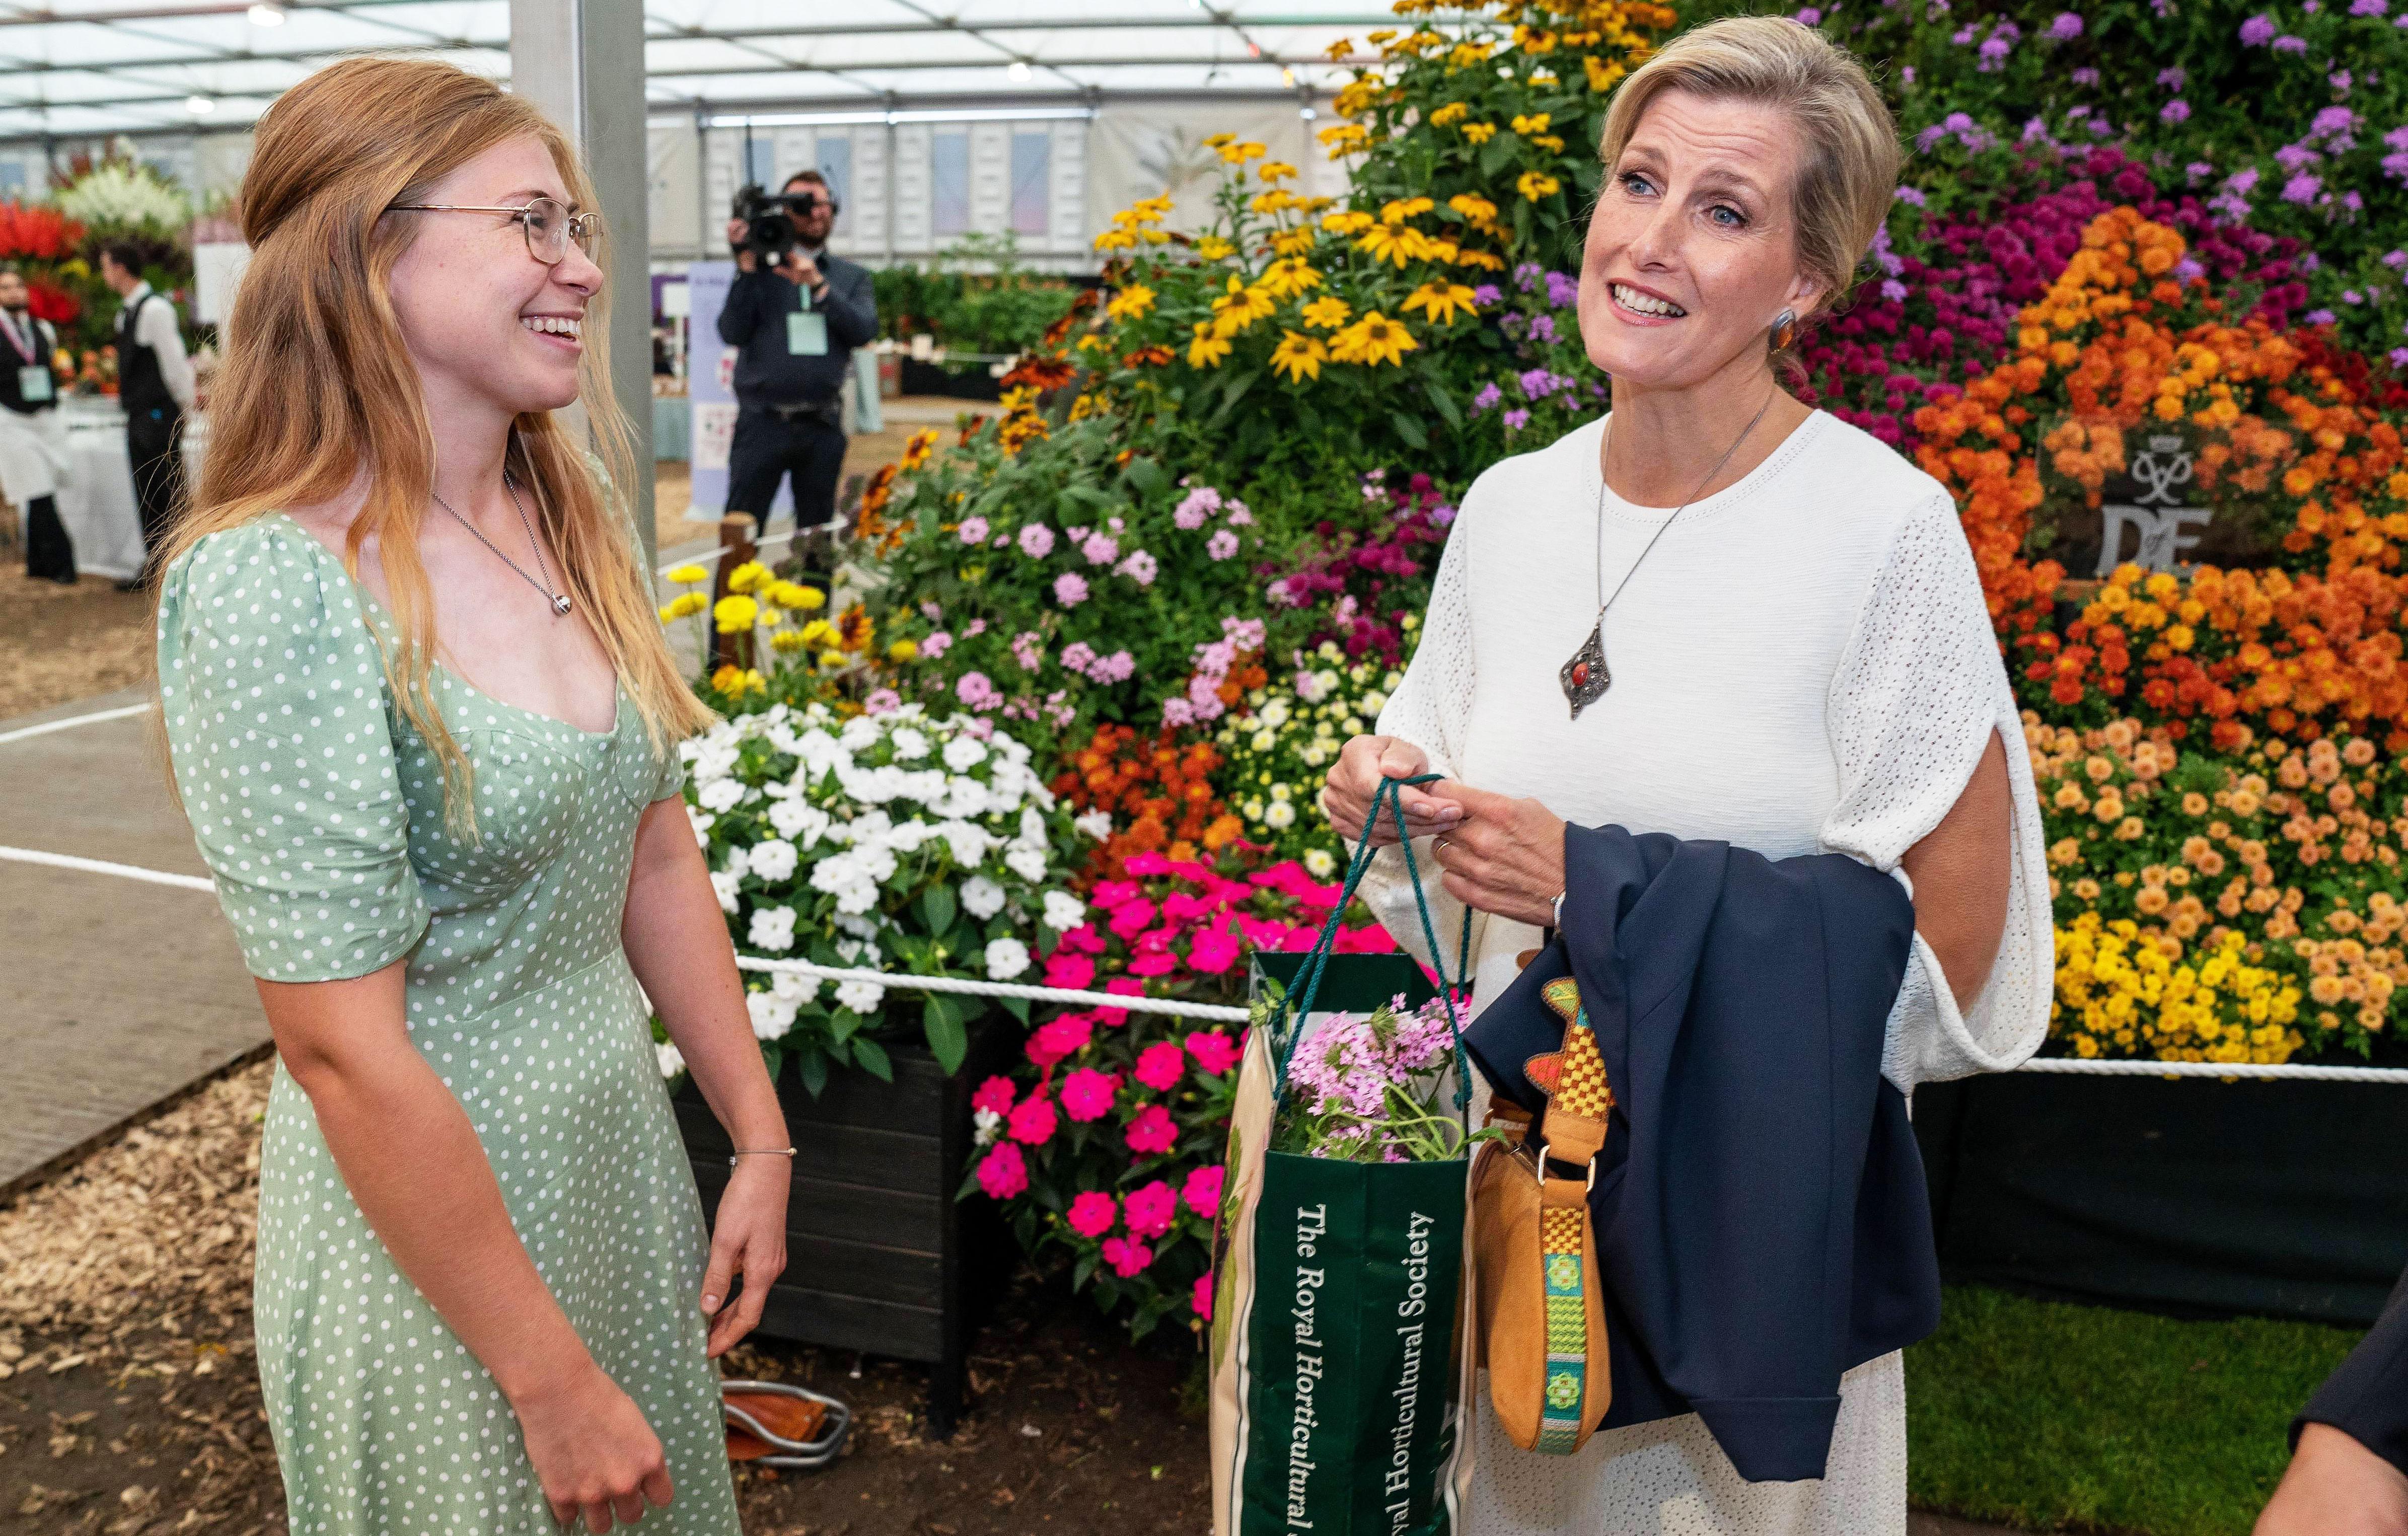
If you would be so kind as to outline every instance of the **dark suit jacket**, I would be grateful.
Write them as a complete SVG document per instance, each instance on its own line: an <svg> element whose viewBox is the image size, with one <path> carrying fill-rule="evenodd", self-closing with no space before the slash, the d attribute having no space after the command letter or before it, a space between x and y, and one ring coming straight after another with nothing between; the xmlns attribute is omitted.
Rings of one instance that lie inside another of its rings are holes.
<svg viewBox="0 0 2408 1536"><path fill-rule="evenodd" d="M1885 1027L1911 952L1914 909L1898 882L1840 854L1772 860L1726 843L1570 826L1562 933L1466 1031L1466 1046L1498 1095L1534 1110L1544 1102L1522 1069L1531 1056L1559 1048L1562 1026L1537 989L1567 972L1576 977L1617 1098L1590 1201L1605 1283L1613 1396L1603 1428L1697 1413L1745 1479L1782 1482L1823 1475L1844 1371L1928 1335L1939 1324L1939 1278L1923 1170L1901 1094L1880 1076Z"/></svg>
<svg viewBox="0 0 2408 1536"><path fill-rule="evenodd" d="M872 276L867 267L824 252L817 264L827 280L827 292L810 305L826 317L827 352L816 357L789 353L786 316L806 307L802 289L784 276L766 269L737 273L718 320L722 341L739 350L732 381L739 405L816 403L834 399L850 371L852 351L876 340L877 322Z"/></svg>
<svg viewBox="0 0 2408 1536"><path fill-rule="evenodd" d="M2301 1429L2309 1422L2327 1424L2350 1435L2372 1452L2408 1474L2408 1272L2402 1273L2374 1328L2315 1395L2291 1427L2290 1441L2295 1448Z"/></svg>

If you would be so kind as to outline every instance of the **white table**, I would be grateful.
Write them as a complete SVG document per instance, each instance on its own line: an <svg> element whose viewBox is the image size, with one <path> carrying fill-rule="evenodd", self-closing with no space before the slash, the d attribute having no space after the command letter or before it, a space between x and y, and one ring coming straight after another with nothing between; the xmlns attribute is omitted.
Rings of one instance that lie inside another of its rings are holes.
<svg viewBox="0 0 2408 1536"><path fill-rule="evenodd" d="M144 553L127 443L124 414L114 400L107 397L68 396L61 406L66 431L71 476L55 495L60 516L72 543L79 573L127 580L141 574ZM188 487L197 484L201 454L207 440L206 419L197 416L187 419L181 440Z"/></svg>

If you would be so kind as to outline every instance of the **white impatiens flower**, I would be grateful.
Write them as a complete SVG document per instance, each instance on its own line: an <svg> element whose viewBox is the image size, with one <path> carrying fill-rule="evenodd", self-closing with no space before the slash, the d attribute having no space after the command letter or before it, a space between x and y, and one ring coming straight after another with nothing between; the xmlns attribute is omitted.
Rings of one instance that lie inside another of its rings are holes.
<svg viewBox="0 0 2408 1536"><path fill-rule="evenodd" d="M999 1134L1003 1124L1003 1116L997 1112L988 1109L980 1109L973 1113L974 1144L984 1146L992 1143Z"/></svg>
<svg viewBox="0 0 2408 1536"><path fill-rule="evenodd" d="M895 730L889 738L896 758L902 760L913 760L926 755L930 750L929 742L924 733L905 725Z"/></svg>
<svg viewBox="0 0 2408 1536"><path fill-rule="evenodd" d="M677 1046L671 1043L656 1043L656 1055L661 1076L666 1080L674 1078L686 1070L685 1061Z"/></svg>
<svg viewBox="0 0 2408 1536"><path fill-rule="evenodd" d="M767 1041L781 1039L791 1030L798 1011L798 1004L793 1000L780 998L774 991L754 991L746 993L746 1004L753 1033L757 1039Z"/></svg>
<svg viewBox="0 0 2408 1536"><path fill-rule="evenodd" d="M794 972L781 971L772 973L771 989L776 998L798 1006L815 1000L823 983L820 978Z"/></svg>
<svg viewBox="0 0 2408 1536"><path fill-rule="evenodd" d="M747 787L738 779L722 778L703 785L697 797L704 809L713 811L722 811L731 809L742 801Z"/></svg>
<svg viewBox="0 0 2408 1536"><path fill-rule="evenodd" d="M796 797L780 799L768 811L768 819L781 837L793 840L801 849L810 848L829 825L830 819L827 812Z"/></svg>
<svg viewBox="0 0 2408 1536"><path fill-rule="evenodd" d="M1112 832L1112 819L1109 811L1097 809L1073 819L1073 828L1096 841L1109 840Z"/></svg>
<svg viewBox="0 0 2408 1536"><path fill-rule="evenodd" d="M750 851L749 863L752 873L771 883L781 883L791 878L799 863L798 852L793 843L773 838L754 845Z"/></svg>
<svg viewBox="0 0 2408 1536"><path fill-rule="evenodd" d="M968 736L958 736L948 741L942 751L942 758L947 768L958 773L965 772L986 760L989 754L986 746L975 738Z"/></svg>
<svg viewBox="0 0 2408 1536"><path fill-rule="evenodd" d="M956 819L942 822L937 829L947 841L953 862L966 868L974 868L982 863L997 840L990 832L967 821Z"/></svg>
<svg viewBox="0 0 2408 1536"><path fill-rule="evenodd" d="M1004 861L1008 868L1026 881L1032 883L1042 882L1047 874L1046 851L1043 846L1018 845L1012 848L1006 854Z"/></svg>
<svg viewBox="0 0 2408 1536"><path fill-rule="evenodd" d="M882 1002L884 987L873 983L856 980L839 983L836 991L836 998L839 1006L859 1014L877 1012Z"/></svg>
<svg viewBox="0 0 2408 1536"><path fill-rule="evenodd" d="M754 948L780 954L793 947L796 912L790 907L756 908L751 917L747 941Z"/></svg>
<svg viewBox="0 0 2408 1536"><path fill-rule="evenodd" d="M710 879L720 905L724 912L734 914L739 910L738 891L741 876L732 871L710 872Z"/></svg>
<svg viewBox="0 0 2408 1536"><path fill-rule="evenodd" d="M1086 906L1078 898L1063 891L1049 891L1043 895L1043 920L1046 926L1058 931L1068 931L1081 926L1086 919Z"/></svg>
<svg viewBox="0 0 2408 1536"><path fill-rule="evenodd" d="M984 956L986 971L990 980L1008 981L1024 973L1029 968L1030 956L1026 946L1018 940L1007 937L992 940L985 946Z"/></svg>
<svg viewBox="0 0 2408 1536"><path fill-rule="evenodd" d="M963 883L959 892L961 904L975 919L983 922L992 917L1003 908L1007 897L1003 887L984 875L975 875Z"/></svg>
<svg viewBox="0 0 2408 1536"><path fill-rule="evenodd" d="M708 850L710 830L715 824L717 819L715 815L702 811L689 804L686 809L698 848Z"/></svg>

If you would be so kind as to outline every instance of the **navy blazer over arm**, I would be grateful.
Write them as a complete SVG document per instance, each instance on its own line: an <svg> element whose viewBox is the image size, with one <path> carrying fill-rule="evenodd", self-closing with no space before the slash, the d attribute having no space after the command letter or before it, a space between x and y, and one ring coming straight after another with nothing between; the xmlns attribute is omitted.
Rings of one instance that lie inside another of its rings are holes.
<svg viewBox="0 0 2408 1536"><path fill-rule="evenodd" d="M1823 1476L1844 1371L1928 1335L1939 1324L1939 1278L1922 1167L1901 1094L1881 1076L1885 1027L1911 952L1914 909L1898 882L1840 854L1773 860L1727 844L1605 828L1567 827L1564 930L1466 1031L1466 1045L1497 1093L1532 1111L1543 1106L1523 1066L1561 1044L1562 1023L1538 995L1549 979L1575 976L1617 1098L1591 1198L1605 1297L1614 1393L1603 1428L1696 1412L1746 1480L1786 1481Z"/></svg>

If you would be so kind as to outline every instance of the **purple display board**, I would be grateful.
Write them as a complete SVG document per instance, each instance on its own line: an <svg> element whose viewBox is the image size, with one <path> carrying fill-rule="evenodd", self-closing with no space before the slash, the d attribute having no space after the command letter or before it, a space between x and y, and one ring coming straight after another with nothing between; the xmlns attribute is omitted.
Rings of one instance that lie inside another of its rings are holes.
<svg viewBox="0 0 2408 1536"><path fill-rule="evenodd" d="M721 340L717 323L737 269L733 261L694 262L688 271L690 315L689 319L688 391L691 403L690 513L711 517L726 510L728 454L738 410L731 381L737 352ZM769 516L792 515L793 506L789 484L781 480Z"/></svg>

